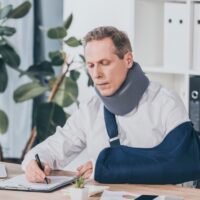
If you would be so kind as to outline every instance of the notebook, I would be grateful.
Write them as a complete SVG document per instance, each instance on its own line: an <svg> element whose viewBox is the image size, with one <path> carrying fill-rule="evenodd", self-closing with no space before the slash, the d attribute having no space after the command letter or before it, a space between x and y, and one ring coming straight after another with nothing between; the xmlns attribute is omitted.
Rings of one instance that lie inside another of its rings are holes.
<svg viewBox="0 0 200 200"><path fill-rule="evenodd" d="M51 192L62 187L70 184L75 181L76 178L71 176L48 176L48 178L52 181L48 184L44 183L32 183L27 180L25 176L25 174L22 174L9 179L4 180L0 182L0 190L17 190L22 191L41 192Z"/></svg>

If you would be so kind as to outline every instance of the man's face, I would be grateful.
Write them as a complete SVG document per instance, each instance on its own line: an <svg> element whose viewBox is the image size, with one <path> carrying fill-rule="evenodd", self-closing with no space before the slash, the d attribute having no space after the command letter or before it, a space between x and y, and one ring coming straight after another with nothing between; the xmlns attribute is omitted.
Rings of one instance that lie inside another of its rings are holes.
<svg viewBox="0 0 200 200"><path fill-rule="evenodd" d="M102 96L110 96L114 94L125 80L128 71L132 66L132 62L133 60L131 52L129 52L125 54L123 59L120 59L115 53L115 47L111 39L109 38L104 38L106 39L99 40L95 40L88 42L85 48L85 55L86 61L88 68L89 73L96 87Z"/></svg>

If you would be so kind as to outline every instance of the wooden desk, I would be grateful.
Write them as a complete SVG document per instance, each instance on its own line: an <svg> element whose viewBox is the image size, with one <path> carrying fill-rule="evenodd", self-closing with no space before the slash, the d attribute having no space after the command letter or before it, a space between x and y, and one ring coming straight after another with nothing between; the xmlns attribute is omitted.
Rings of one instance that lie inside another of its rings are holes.
<svg viewBox="0 0 200 200"><path fill-rule="evenodd" d="M182 197L186 200L200 200L200 189L186 188L184 188L179 186L167 185L132 185L126 184L120 185L108 185L110 186L110 190L127 191L135 193L148 194L152 194L178 196ZM45 200L70 200L65 196L64 196L60 190L50 193L25 192L15 191L10 191L0 190L0 199L11 200L22 200L26 199L31 200L36 200L40 199ZM20 166L20 165L15 164L3 163L5 164L7 168L7 172L9 177L12 177L18 174L22 173ZM89 200L99 200L101 196L96 196L94 197L90 197Z"/></svg>

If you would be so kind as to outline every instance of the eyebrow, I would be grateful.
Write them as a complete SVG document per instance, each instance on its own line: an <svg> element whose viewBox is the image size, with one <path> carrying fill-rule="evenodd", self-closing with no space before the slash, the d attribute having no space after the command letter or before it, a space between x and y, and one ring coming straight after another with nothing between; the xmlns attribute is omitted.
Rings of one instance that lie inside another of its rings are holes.
<svg viewBox="0 0 200 200"><path fill-rule="evenodd" d="M100 63L104 61L109 61L110 63L110 60L108 59L102 59L96 62L99 63ZM90 61L85 62L88 63L89 64L90 63L94 63Z"/></svg>

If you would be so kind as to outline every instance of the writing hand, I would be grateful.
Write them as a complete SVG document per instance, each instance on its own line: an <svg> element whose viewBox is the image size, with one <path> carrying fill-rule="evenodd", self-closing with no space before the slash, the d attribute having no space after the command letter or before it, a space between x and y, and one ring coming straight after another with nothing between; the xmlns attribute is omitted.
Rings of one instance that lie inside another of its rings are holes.
<svg viewBox="0 0 200 200"><path fill-rule="evenodd" d="M43 183L45 182L44 178L49 175L50 175L51 170L49 165L46 162L44 165L44 171L41 170L38 166L37 162L35 160L31 160L28 164L25 171L26 178L31 182ZM50 181L49 179L48 181Z"/></svg>

